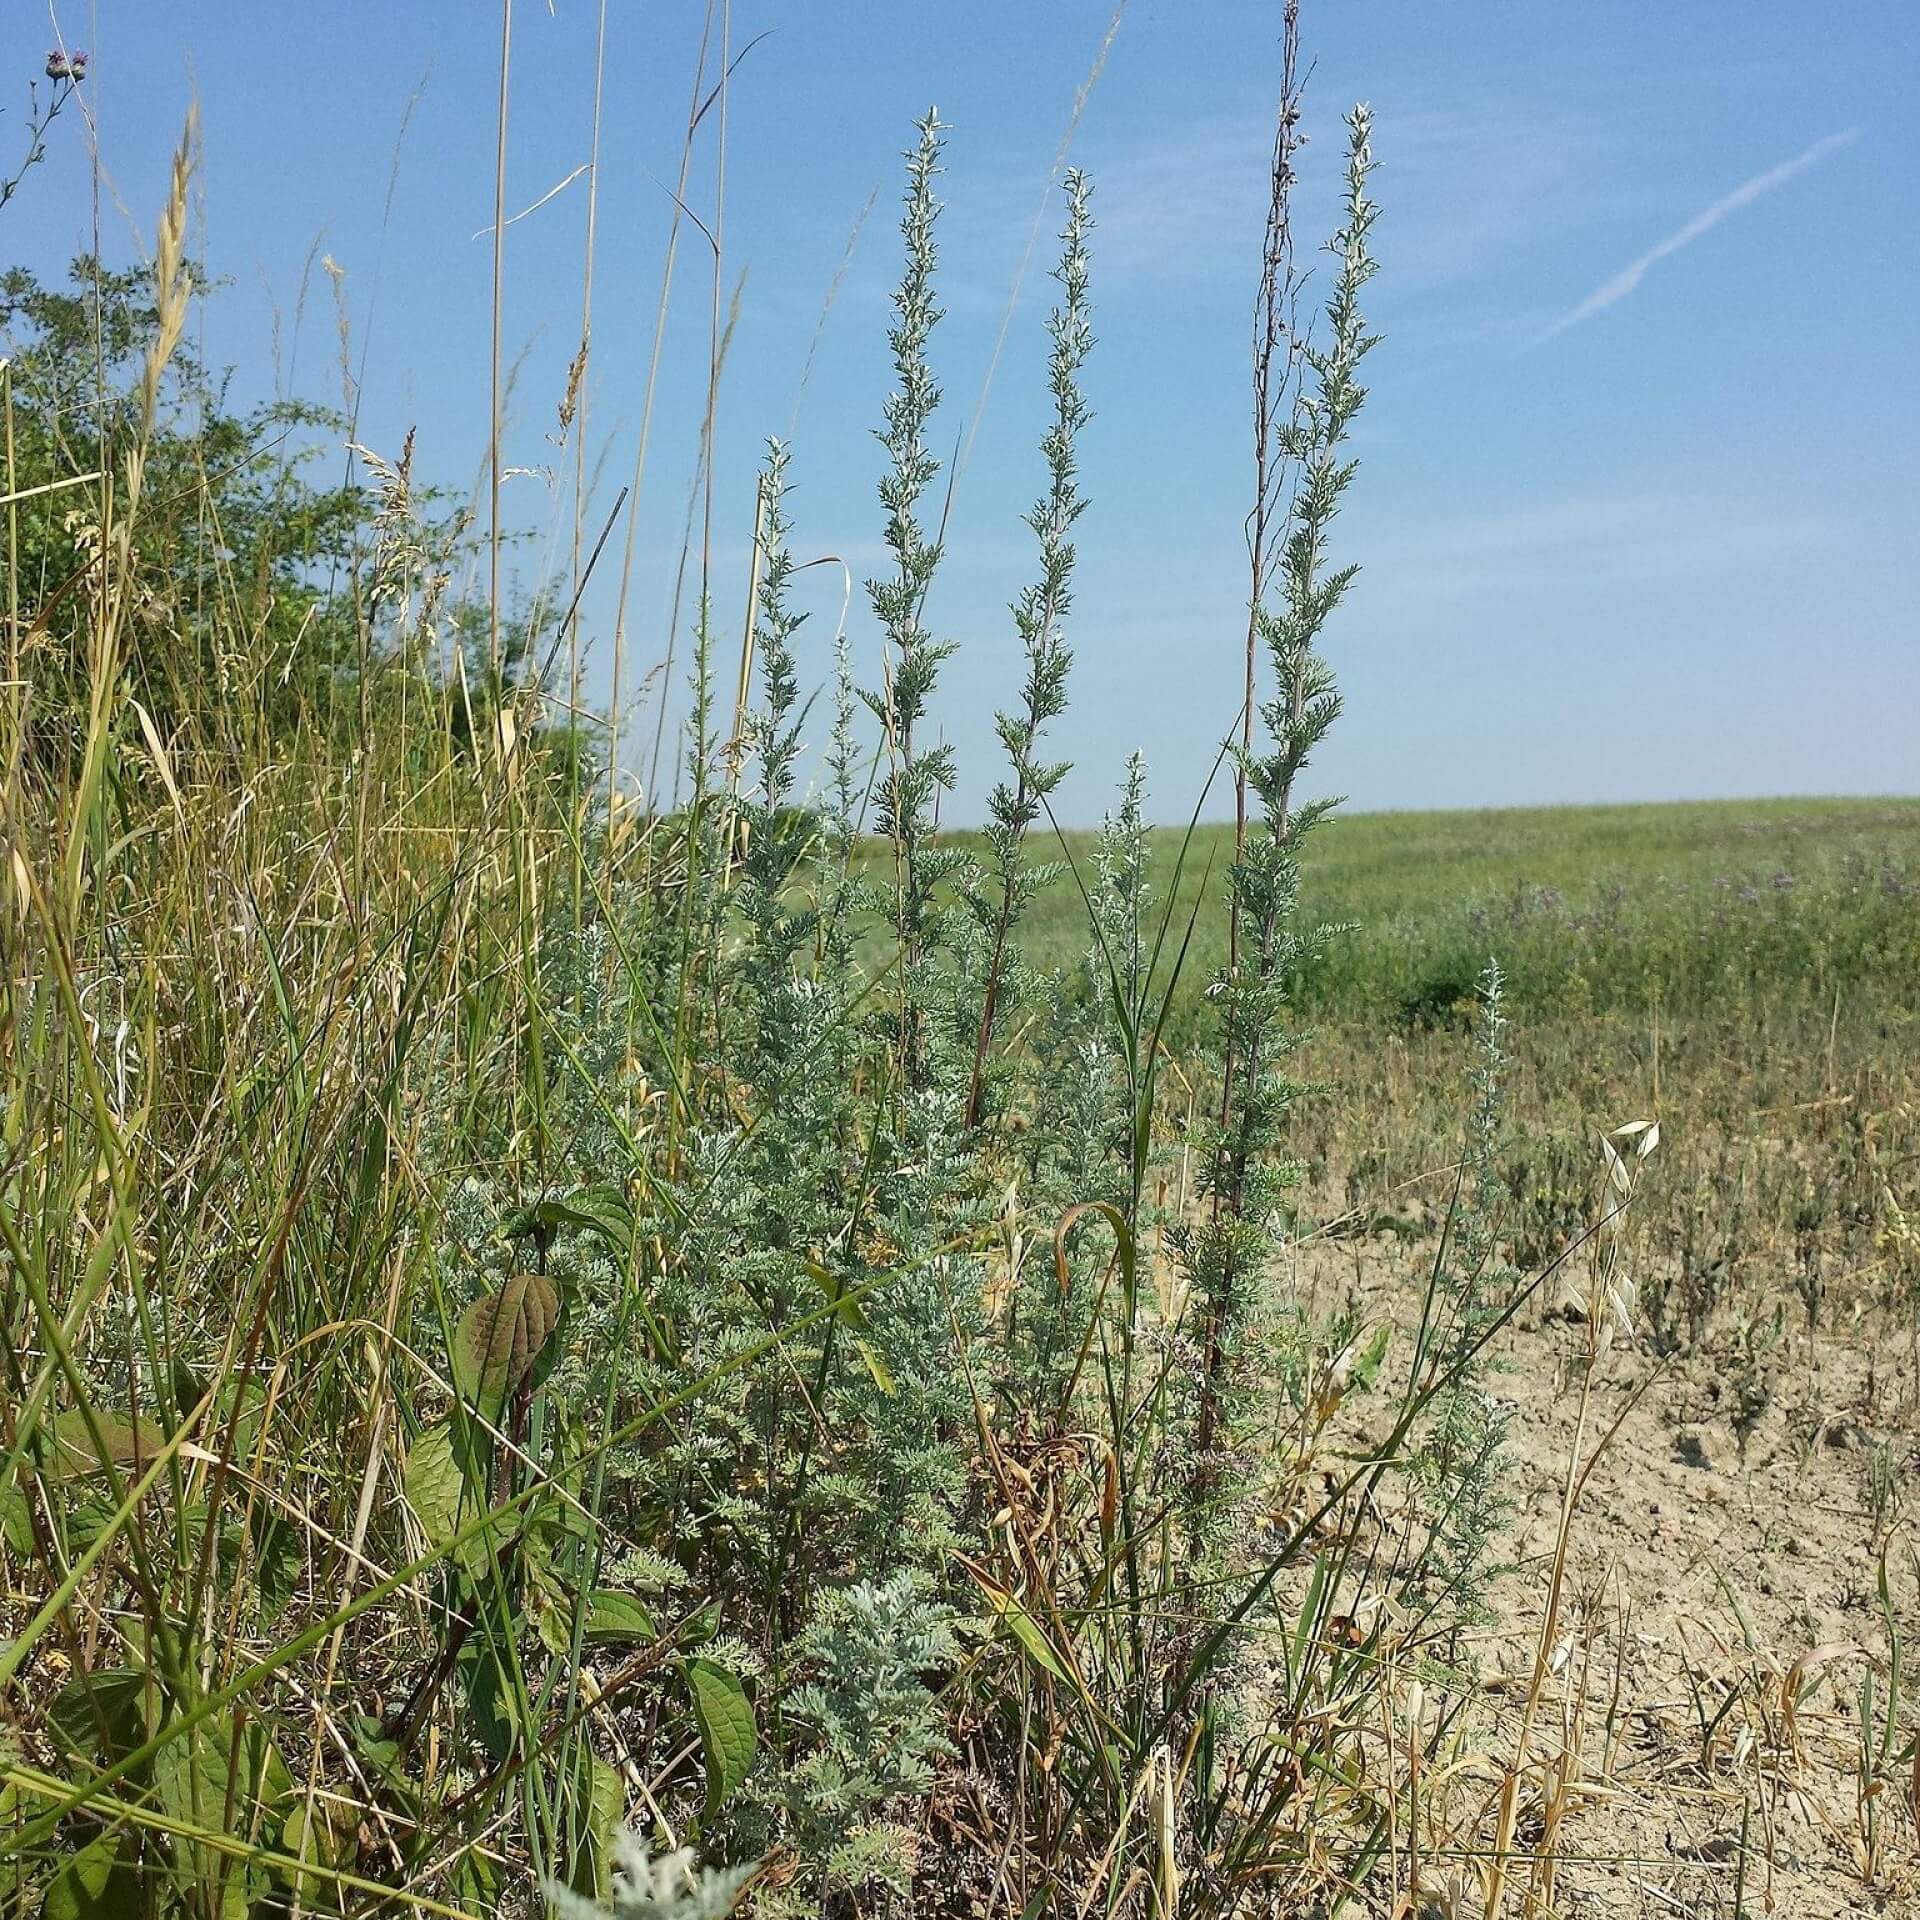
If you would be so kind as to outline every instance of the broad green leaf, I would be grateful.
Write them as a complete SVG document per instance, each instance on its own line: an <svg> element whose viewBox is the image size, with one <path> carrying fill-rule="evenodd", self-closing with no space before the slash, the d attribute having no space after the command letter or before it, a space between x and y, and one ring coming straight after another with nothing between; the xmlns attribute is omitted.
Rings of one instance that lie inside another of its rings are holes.
<svg viewBox="0 0 1920 1920"><path fill-rule="evenodd" d="M114 1762L146 1742L157 1697L150 1675L138 1668L121 1666L96 1669L89 1674L74 1674L48 1704L46 1724L69 1752L103 1766Z"/></svg>
<svg viewBox="0 0 1920 1920"><path fill-rule="evenodd" d="M357 1821L354 1815L323 1800L315 1800L310 1808L304 1797L287 1815L282 1827L281 1849L292 1860L335 1871L351 1867L357 1853ZM303 1891L308 1901L320 1896L329 1882L319 1874L302 1873L289 1862L276 1864L276 1875L288 1887Z"/></svg>
<svg viewBox="0 0 1920 1920"><path fill-rule="evenodd" d="M45 1892L41 1920L139 1920L142 1907L140 1878L123 1852L124 1835L108 1832L64 1860Z"/></svg>
<svg viewBox="0 0 1920 1920"><path fill-rule="evenodd" d="M69 1546L76 1552L86 1552L109 1527L115 1525L116 1506L106 1498L69 1494L65 1520Z"/></svg>
<svg viewBox="0 0 1920 1920"><path fill-rule="evenodd" d="M458 1418L436 1424L419 1434L409 1454L402 1482L406 1497L431 1545L445 1550L463 1527L471 1526L486 1504L485 1472L480 1455L482 1436ZM492 1555L523 1528L527 1517L524 1509L508 1509L498 1512L493 1525L460 1543L453 1556L461 1567L476 1577L486 1568Z"/></svg>
<svg viewBox="0 0 1920 1920"><path fill-rule="evenodd" d="M185 1419L198 1404L204 1393L204 1384L191 1364L184 1356L175 1355L171 1363L170 1380L175 1408L179 1418Z"/></svg>
<svg viewBox="0 0 1920 1920"><path fill-rule="evenodd" d="M506 1664L515 1657L512 1647L495 1644L494 1637L482 1629L474 1633L460 1650L456 1663L472 1727L496 1764L505 1764L516 1748L519 1722L518 1696Z"/></svg>
<svg viewBox="0 0 1920 1920"><path fill-rule="evenodd" d="M563 1227L589 1233L602 1240L623 1261L630 1251L633 1227L632 1208L623 1189L615 1185L598 1185L579 1189L563 1197L542 1199L515 1215L505 1228L506 1238L549 1238Z"/></svg>
<svg viewBox="0 0 1920 1920"><path fill-rule="evenodd" d="M31 1510L27 1494L19 1486L10 1484L0 1488L0 1539L18 1559L27 1560L35 1553L35 1543Z"/></svg>
<svg viewBox="0 0 1920 1920"><path fill-rule="evenodd" d="M497 1910L501 1889L501 1876L492 1859L477 1846L462 1855L455 1872L456 1904L471 1914L492 1914Z"/></svg>
<svg viewBox="0 0 1920 1920"><path fill-rule="evenodd" d="M583 1744L576 1753L573 1794L576 1816L573 1832L582 1840L568 1868L568 1883L576 1893L603 1900L611 1892L613 1843L625 1814L626 1790L620 1774Z"/></svg>
<svg viewBox="0 0 1920 1920"><path fill-rule="evenodd" d="M259 1589L262 1623L270 1625L282 1616L294 1595L301 1571L301 1536L296 1526L263 1501L254 1510L252 1518L255 1578Z"/></svg>
<svg viewBox="0 0 1920 1920"><path fill-rule="evenodd" d="M711 1660L696 1659L685 1662L695 1718L702 1744L707 1786L703 1819L711 1819L745 1780L755 1759L757 1730L752 1708L740 1678Z"/></svg>
<svg viewBox="0 0 1920 1920"><path fill-rule="evenodd" d="M464 1314L455 1332L451 1360L455 1381L462 1394L488 1420L497 1422L513 1394L531 1376L560 1319L557 1288L543 1276L523 1272L510 1278L499 1291L474 1303Z"/></svg>
<svg viewBox="0 0 1920 1920"><path fill-rule="evenodd" d="M233 1458L244 1463L251 1461L259 1441L261 1425L267 1410L268 1396L266 1388L259 1380L242 1378L228 1384L220 1393L204 1434L207 1446L216 1449L225 1445L228 1425L233 1427Z"/></svg>
<svg viewBox="0 0 1920 1920"><path fill-rule="evenodd" d="M521 1563L526 1576L525 1609L548 1651L559 1657L571 1653L577 1613L582 1617L583 1638L587 1643L647 1640L655 1637L652 1621L631 1597L617 1591L596 1590L582 1602L576 1591L554 1572L537 1533L529 1533L524 1540Z"/></svg>
<svg viewBox="0 0 1920 1920"><path fill-rule="evenodd" d="M534 1627L543 1646L556 1657L565 1656L571 1648L573 1597L558 1580L552 1577L540 1561L530 1556L525 1561L526 1586L524 1598L525 1617Z"/></svg>
<svg viewBox="0 0 1920 1920"><path fill-rule="evenodd" d="M242 1861L194 1836L233 1836L253 1843L260 1837L263 1810L291 1793L291 1777L261 1722L244 1726L236 1746L212 1721L195 1725L169 1739L153 1757L154 1788L165 1813L191 1831L172 1838L174 1878L181 1889L203 1899L208 1888L219 1887L221 1912L245 1910L250 1878Z"/></svg>
<svg viewBox="0 0 1920 1920"><path fill-rule="evenodd" d="M274 1807L294 1791L294 1779L262 1720L249 1720L241 1729L237 1748L216 1721L206 1720L168 1741L154 1756L154 1789L165 1807L180 1819L193 1818L203 1827L218 1821L231 1804L232 1820L224 1831L253 1838L255 1808Z"/></svg>
<svg viewBox="0 0 1920 1920"><path fill-rule="evenodd" d="M588 1642L609 1642L650 1640L658 1636L655 1624L648 1610L633 1596L616 1590L598 1589L591 1594L585 1625L585 1637Z"/></svg>
<svg viewBox="0 0 1920 1920"><path fill-rule="evenodd" d="M593 1892L597 1898L606 1898L612 1890L613 1843L625 1816L626 1798L624 1782L616 1769L595 1756L590 1760L592 1779L589 1818L589 1827L593 1872Z"/></svg>
<svg viewBox="0 0 1920 1920"><path fill-rule="evenodd" d="M108 1412L96 1412L95 1421L101 1440L97 1446L83 1411L75 1407L59 1415L53 1423L48 1470L54 1478L65 1479L103 1472L108 1464L138 1472L164 1446L166 1436L155 1423L141 1416L130 1420Z"/></svg>
<svg viewBox="0 0 1920 1920"><path fill-rule="evenodd" d="M470 1518L477 1508L468 1497L468 1478L463 1468L464 1449L458 1446L452 1421L442 1421L420 1433L409 1453L402 1479L406 1498L430 1543L443 1548L456 1534L464 1518Z"/></svg>
<svg viewBox="0 0 1920 1920"><path fill-rule="evenodd" d="M397 1740L388 1735L381 1720L373 1715L357 1714L346 1723L353 1748L362 1762L380 1776L388 1788L404 1801L412 1787L405 1772L401 1750Z"/></svg>

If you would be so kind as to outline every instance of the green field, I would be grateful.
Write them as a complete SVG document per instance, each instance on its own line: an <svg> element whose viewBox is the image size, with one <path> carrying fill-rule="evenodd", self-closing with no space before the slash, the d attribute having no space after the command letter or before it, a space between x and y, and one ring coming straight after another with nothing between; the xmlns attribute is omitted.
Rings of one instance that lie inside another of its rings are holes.
<svg viewBox="0 0 1920 1920"><path fill-rule="evenodd" d="M1305 878L1305 911L1352 927L1301 991L1306 1002L1334 1018L1419 1025L1450 1017L1491 956L1508 972L1510 999L1521 1011L1646 1011L1655 999L1675 1011L1744 1003L1754 996L1830 1007L1835 990L1896 994L1920 977L1920 798L1767 799L1585 807L1335 814L1315 835ZM1192 949L1181 985L1183 1009L1225 955L1223 899L1233 846L1230 826L1208 825L1157 830L1151 881L1160 907L1174 901L1175 944L1198 903ZM1028 956L1040 965L1070 965L1087 941L1085 911L1070 872L1039 896L1026 929ZM1068 834L1065 850L1089 880L1096 835Z"/></svg>

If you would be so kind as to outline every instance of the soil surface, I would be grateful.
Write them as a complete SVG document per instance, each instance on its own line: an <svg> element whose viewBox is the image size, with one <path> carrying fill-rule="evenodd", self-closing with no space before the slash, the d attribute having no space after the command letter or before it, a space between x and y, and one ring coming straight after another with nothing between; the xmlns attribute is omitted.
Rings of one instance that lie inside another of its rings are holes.
<svg viewBox="0 0 1920 1920"><path fill-rule="evenodd" d="M1559 1866L1534 1907L1514 1896L1531 1883L1527 1862L1515 1863L1506 1911L1587 1920L1653 1915L1830 1917L1920 1915L1919 1769L1862 1781L1862 1687L1883 1714L1892 1635L1879 1592L1883 1548L1908 1691L1920 1649L1920 1538L1910 1506L1920 1464L1915 1372L1908 1339L1862 1317L1835 1333L1784 1326L1757 1379L1726 1339L1664 1361L1640 1338L1590 1336L1581 1277L1543 1290L1501 1335L1490 1389L1512 1407L1510 1571L1493 1588L1494 1621L1475 1638L1478 1692L1442 1826L1491 1844L1503 1772L1514 1753L1545 1620L1569 1461L1577 1444L1585 1478L1573 1515L1562 1599L1528 1748L1532 1763L1517 1830L1520 1849L1537 1848L1551 1820ZM1342 1256L1340 1279L1370 1318L1412 1324L1430 1256L1383 1238ZM1478 1873L1443 1864L1422 1882L1421 1918L1480 1913ZM1565 1782L1557 1807L1543 1807L1542 1776Z"/></svg>

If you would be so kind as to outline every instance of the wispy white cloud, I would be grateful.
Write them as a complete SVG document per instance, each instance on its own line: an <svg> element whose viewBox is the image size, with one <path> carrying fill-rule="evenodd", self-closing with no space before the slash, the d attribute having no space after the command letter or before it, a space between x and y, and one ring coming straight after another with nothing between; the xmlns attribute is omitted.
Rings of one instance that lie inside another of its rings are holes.
<svg viewBox="0 0 1920 1920"><path fill-rule="evenodd" d="M1554 100L1498 97L1437 103L1422 86L1378 92L1376 150L1383 163L1378 189L1383 203L1381 303L1466 287L1516 255L1595 220L1639 213L1648 205L1649 171L1630 178L1624 156L1647 153L1658 130ZM1090 129L1080 156L1095 182L1095 262L1100 281L1181 286L1243 281L1265 219L1272 134L1271 109L1263 102L1177 126ZM1302 267L1315 266L1319 241L1337 220L1343 134L1329 100L1310 108L1311 134L1296 195L1295 232ZM992 180L970 185L971 208L957 203L951 213L1004 252L1031 220L1032 189L1024 179L995 196Z"/></svg>
<svg viewBox="0 0 1920 1920"><path fill-rule="evenodd" d="M1635 292L1653 266L1695 242L1734 213L1783 186L1859 138L1859 128L1850 128L1818 140L1798 155L1747 180L1611 277L1578 305L1549 324L1538 336L1539 343L1550 340L1604 311Z"/></svg>
<svg viewBox="0 0 1920 1920"><path fill-rule="evenodd" d="M1390 95L1381 102L1376 150L1382 157L1382 286L1385 293L1420 295L1481 281L1545 242L1600 218L1635 210L1644 185L1621 162L1636 146L1644 152L1651 138L1646 128L1566 102L1532 95L1435 104L1414 91L1398 101Z"/></svg>
<svg viewBox="0 0 1920 1920"><path fill-rule="evenodd" d="M1759 498L1666 491L1586 495L1485 510L1397 527L1383 523L1370 542L1378 557L1367 566L1368 598L1376 613L1498 599L1508 608L1654 587L1707 589L1731 576L1746 580L1768 565L1803 566L1811 555L1830 550L1845 534L1844 523L1803 506Z"/></svg>

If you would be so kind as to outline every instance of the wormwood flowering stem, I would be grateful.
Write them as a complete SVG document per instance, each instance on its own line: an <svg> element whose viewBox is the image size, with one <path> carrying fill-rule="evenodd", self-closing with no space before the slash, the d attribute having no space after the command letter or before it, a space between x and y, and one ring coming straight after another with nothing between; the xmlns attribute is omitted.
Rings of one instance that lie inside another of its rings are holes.
<svg viewBox="0 0 1920 1920"><path fill-rule="evenodd" d="M770 440L756 496L754 589L737 706L730 778L737 788L740 768L749 748L759 759L762 791L760 865L776 857L768 843L774 816L790 800L806 705L801 701L791 641L806 617L789 612L785 595L794 569L789 545L785 500L789 452L783 441ZM757 713L747 712L747 680L757 656L764 684L764 707ZM777 884L778 873L770 870L762 876L769 886Z"/></svg>
<svg viewBox="0 0 1920 1920"><path fill-rule="evenodd" d="M999 898L992 909L991 950L974 1052L965 1118L970 1129L983 1119L986 1069L997 1017L1010 933L1040 882L1040 875L1022 869L1021 852L1027 834L1068 769L1065 763L1039 765L1033 757L1046 724L1064 711L1072 656L1063 636L1075 551L1069 535L1086 504L1078 489L1075 436L1089 416L1077 379L1092 344L1087 302L1089 187L1082 172L1073 168L1064 178L1069 207L1056 274L1063 294L1048 323L1053 345L1049 365L1055 417L1041 441L1050 476L1049 491L1027 517L1040 545L1041 575L1011 607L1028 660L1021 710L997 715L996 728L1012 765L1013 781L995 786L986 833Z"/></svg>
<svg viewBox="0 0 1920 1920"><path fill-rule="evenodd" d="M1287 467L1277 443L1282 406L1293 389L1300 342L1292 321L1298 287L1291 230L1291 196L1296 177L1294 162L1300 142L1301 86L1297 74L1299 0L1287 0L1282 26L1282 70L1270 172L1270 188L1253 334L1253 405L1254 501L1247 524L1250 588L1244 648L1244 689L1239 721L1240 758L1235 763L1235 861L1244 853L1248 816L1246 759L1253 747L1260 614L1270 575L1272 531ZM1241 927L1238 894L1229 898L1228 929L1229 967L1238 965ZM1230 1049L1222 1079L1220 1123L1226 1127L1234 1087Z"/></svg>
<svg viewBox="0 0 1920 1920"><path fill-rule="evenodd" d="M862 695L891 740L889 764L878 783L878 827L895 848L894 919L902 981L898 1047L904 1087L911 1092L922 1082L922 979L937 864L927 857L937 795L954 781L952 748L922 749L916 736L942 664L955 650L952 642L936 640L923 623L926 597L942 553L938 539L929 540L915 509L940 468L925 433L941 396L926 356L928 341L943 312L934 301L935 226L940 209L933 193L941 149L937 108L919 121L917 146L907 155L908 178L901 224L907 263L893 298L897 316L889 334L897 385L886 401L880 438L891 463L878 488L887 516L885 539L896 560L893 575L867 581L868 595L890 651L883 688Z"/></svg>
<svg viewBox="0 0 1920 1920"><path fill-rule="evenodd" d="M1260 709L1266 748L1237 754L1238 769L1261 807L1264 831L1249 836L1234 866L1230 893L1244 948L1215 982L1222 1009L1224 1078L1221 1122L1213 1129L1202 1178L1211 1201L1208 1225L1183 1241L1197 1297L1204 1303L1204 1352L1196 1437L1203 1458L1215 1448L1258 1273L1268 1254L1270 1229L1293 1171L1272 1157L1285 1116L1303 1089L1280 1068L1303 1038L1284 1024L1293 972L1317 957L1334 931L1298 923L1299 863L1303 841L1336 802L1296 803L1297 776L1340 712L1340 695L1315 644L1358 573L1355 566L1326 570L1331 523L1356 467L1340 453L1365 396L1357 371L1376 339L1365 331L1358 297L1375 269L1367 242L1377 211L1369 196L1371 114L1363 104L1349 114L1345 219L1328 246L1340 263L1326 310L1327 344L1300 346L1302 370L1290 421L1274 440L1293 480L1275 565L1280 605L1256 604L1255 622L1274 669L1276 692Z"/></svg>
<svg viewBox="0 0 1920 1920"><path fill-rule="evenodd" d="M1434 1428L1425 1438L1415 1472L1430 1488L1427 1538L1420 1554L1454 1614L1453 1639L1483 1608L1488 1552L1495 1529L1512 1505L1505 1492L1505 1444L1511 1417L1486 1388L1479 1338L1521 1281L1518 1272L1500 1258L1496 1231L1506 1192L1498 1164L1505 1131L1504 975L1492 960L1481 974L1477 1062L1471 1075L1473 1101L1453 1212L1455 1225L1435 1270L1436 1291L1444 1300L1446 1320L1439 1332L1435 1363L1454 1380L1439 1400Z"/></svg>

